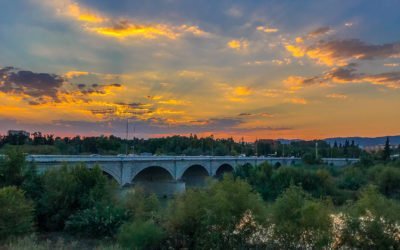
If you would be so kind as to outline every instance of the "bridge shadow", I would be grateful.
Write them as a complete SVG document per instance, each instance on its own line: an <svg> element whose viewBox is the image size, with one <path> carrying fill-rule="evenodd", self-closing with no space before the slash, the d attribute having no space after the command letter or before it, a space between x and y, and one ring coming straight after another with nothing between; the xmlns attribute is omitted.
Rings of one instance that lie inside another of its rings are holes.
<svg viewBox="0 0 400 250"><path fill-rule="evenodd" d="M230 164L222 164L217 170L215 174L215 177L220 180L221 179L224 177L222 176L228 173L233 173L234 169Z"/></svg>
<svg viewBox="0 0 400 250"><path fill-rule="evenodd" d="M135 176L132 181L132 185L139 187L146 193L151 194L149 193L154 193L158 195L163 197L167 197L177 193L183 192L185 189L185 183L175 181L171 173L164 168L157 166L153 166L144 169Z"/></svg>
<svg viewBox="0 0 400 250"><path fill-rule="evenodd" d="M185 182L186 186L186 188L200 187L204 187L206 184L206 179L210 176L208 172L204 166L200 165L193 165L186 169L181 178L181 180Z"/></svg>

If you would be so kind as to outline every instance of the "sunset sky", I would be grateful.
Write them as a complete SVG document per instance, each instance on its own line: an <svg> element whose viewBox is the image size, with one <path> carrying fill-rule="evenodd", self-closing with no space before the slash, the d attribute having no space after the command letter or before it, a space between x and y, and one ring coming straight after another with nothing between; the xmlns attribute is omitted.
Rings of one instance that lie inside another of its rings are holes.
<svg viewBox="0 0 400 250"><path fill-rule="evenodd" d="M10 129L22 129L65 136L113 134L124 136L127 117L129 119L131 137L135 126L135 136L148 138L177 134L186 135L192 133L205 136L244 138L249 141L258 138L298 138L307 139L340 136L378 136L400 134L400 0L336 0L294 1L161 0L145 1L121 0L16 0L2 1L0 9L0 135Z"/></svg>

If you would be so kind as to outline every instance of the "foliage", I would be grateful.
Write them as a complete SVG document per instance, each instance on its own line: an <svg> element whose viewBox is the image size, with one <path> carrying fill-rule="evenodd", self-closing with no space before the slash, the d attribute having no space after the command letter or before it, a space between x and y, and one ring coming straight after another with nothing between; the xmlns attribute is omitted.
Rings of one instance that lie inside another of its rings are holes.
<svg viewBox="0 0 400 250"><path fill-rule="evenodd" d="M33 228L33 207L32 202L28 201L24 196L24 192L14 187L5 187L0 189L0 240L4 239L11 236L15 237L21 235L31 232Z"/></svg>
<svg viewBox="0 0 400 250"><path fill-rule="evenodd" d="M367 175L365 170L357 166L352 166L343 170L339 180L338 182L338 186L343 189L354 190L352 191L358 190L362 187L366 185L368 181Z"/></svg>
<svg viewBox="0 0 400 250"><path fill-rule="evenodd" d="M321 164L322 162L321 158L316 158L315 154L311 153L305 153L302 157L303 162L306 164L312 165L317 164Z"/></svg>
<svg viewBox="0 0 400 250"><path fill-rule="evenodd" d="M291 186L276 200L272 207L271 218L273 225L273 236L278 248L285 249L307 248L308 249L318 249L328 245L331 240L331 224L329 204L325 202L314 200L299 187Z"/></svg>
<svg viewBox="0 0 400 250"><path fill-rule="evenodd" d="M278 140L258 140L254 143L247 143L242 140L235 143L234 138L217 139L212 136L202 138L198 138L197 135L183 136L178 135L161 138L154 138L144 139L134 138L131 140L122 139L112 135L108 136L86 137L76 136L71 138L67 137L62 138L51 135L45 135L39 132L34 132L30 138L12 135L0 136L0 153L4 148L13 147L17 144L25 153L38 154L125 154L127 148L129 153L136 153L134 154L147 153L161 155L237 155L241 154L250 155L256 155L293 156L300 157L305 156L305 159L311 159L310 163L316 164L320 162L315 157L315 143L318 143L318 155L321 157L359 157L362 151L354 142L345 141L344 145L335 143L333 146L322 140L314 141L293 141L289 143L285 143Z"/></svg>
<svg viewBox="0 0 400 250"><path fill-rule="evenodd" d="M382 160L385 161L389 161L390 159L391 154L390 141L388 136L385 143L384 150L382 152Z"/></svg>
<svg viewBox="0 0 400 250"><path fill-rule="evenodd" d="M147 195L144 192L141 188L135 188L134 190L130 190L123 198L122 202L124 207L127 211L133 220L141 220L146 221L150 219L153 220L159 220L159 218L161 207L159 200L155 194Z"/></svg>
<svg viewBox="0 0 400 250"><path fill-rule="evenodd" d="M80 165L73 167L63 166L60 168L48 170L43 177L43 192L38 204L39 226L47 230L59 230L63 229L65 222L71 215L80 210L88 209L101 202L112 202L113 192L113 187L102 173L101 169L97 167L90 169Z"/></svg>
<svg viewBox="0 0 400 250"><path fill-rule="evenodd" d="M172 201L167 217L166 226L175 248L186 247L191 248L210 249L227 249L237 247L243 247L247 244L245 240L246 236L241 232L235 231L239 223L245 214L250 212L256 221L262 223L265 213L264 206L259 196L251 191L251 187L246 182L239 180L234 180L232 176L226 175L222 181L211 184L208 188L200 190L189 190Z"/></svg>
<svg viewBox="0 0 400 250"><path fill-rule="evenodd" d="M362 192L359 200L347 209L348 213L345 218L344 226L341 233L340 242L339 246L348 248L367 249L400 249L400 204L392 200L386 198L377 192L376 188L372 187L368 187Z"/></svg>
<svg viewBox="0 0 400 250"><path fill-rule="evenodd" d="M87 237L96 238L113 237L116 233L121 225L128 219L128 217L125 209L116 206L110 205L100 204L95 205L97 206L80 211L79 211L68 218L65 229L69 232L76 235Z"/></svg>
<svg viewBox="0 0 400 250"><path fill-rule="evenodd" d="M157 248L165 236L165 232L157 225L150 220L144 221L139 220L132 223L127 223L122 226L118 234L117 239L118 243L125 249L153 249Z"/></svg>
<svg viewBox="0 0 400 250"><path fill-rule="evenodd" d="M329 195L334 195L336 191L332 177L328 171L323 169L319 169L315 170L311 169L307 169L304 167L281 167L277 169L273 169L267 162L254 167L250 166L240 166L234 173L235 176L246 180L252 185L254 189L260 193L265 200L274 200L285 190L292 184L298 185L310 193L317 198Z"/></svg>
<svg viewBox="0 0 400 250"><path fill-rule="evenodd" d="M0 186L19 186L23 183L24 177L24 171L26 166L25 157L21 150L18 148L14 148L7 151L6 156L0 163Z"/></svg>

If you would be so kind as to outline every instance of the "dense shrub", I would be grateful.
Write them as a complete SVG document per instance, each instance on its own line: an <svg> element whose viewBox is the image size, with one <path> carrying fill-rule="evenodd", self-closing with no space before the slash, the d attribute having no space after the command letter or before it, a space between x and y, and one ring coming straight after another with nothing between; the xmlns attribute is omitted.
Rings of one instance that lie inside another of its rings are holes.
<svg viewBox="0 0 400 250"><path fill-rule="evenodd" d="M146 195L142 189L138 187L133 190L129 190L126 195L122 199L122 203L124 207L127 211L133 220L140 220L145 221L150 220L159 220L160 214L161 206L160 202L155 194Z"/></svg>
<svg viewBox="0 0 400 250"><path fill-rule="evenodd" d="M334 181L329 171L322 169L308 169L304 167L281 167L277 169L273 169L269 164L265 163L254 167L252 166L240 166L234 173L235 176L248 181L256 191L260 193L265 200L274 200L285 190L291 185L294 184L300 186L305 190L317 198L323 197L329 195L334 196L337 192Z"/></svg>
<svg viewBox="0 0 400 250"><path fill-rule="evenodd" d="M118 234L117 239L118 243L125 249L133 249L137 250L144 249L150 249L157 248L160 244L165 236L165 232L159 226L155 224L150 220L148 221L138 221L131 223L127 223L122 226Z"/></svg>
<svg viewBox="0 0 400 250"><path fill-rule="evenodd" d="M39 201L38 207L39 221L41 227L46 230L60 230L64 228L65 221L73 214L78 211L91 208L98 203L104 202L112 203L113 187L102 173L101 169L97 167L89 169L84 166L79 166L71 167L63 166L63 167L47 171L43 177L43 193Z"/></svg>
<svg viewBox="0 0 400 250"><path fill-rule="evenodd" d="M400 249L400 205L397 201L390 200L381 195L374 187L368 187L361 193L361 197L357 202L346 209L347 213L343 217L343 228L340 234L339 242L338 246L341 247L353 249Z"/></svg>
<svg viewBox="0 0 400 250"><path fill-rule="evenodd" d="M241 180L234 180L232 176L226 175L222 181L213 183L205 189L201 190L190 190L174 199L170 205L166 223L167 228L175 248L185 248L216 249L245 248L247 243L246 238L249 234L244 235L242 231L238 230L238 226L245 215L250 213L254 223L261 223L265 221L264 205L258 194L252 192L250 185Z"/></svg>
<svg viewBox="0 0 400 250"><path fill-rule="evenodd" d="M19 186L23 183L24 179L24 173L26 165L24 153L23 155L22 151L18 148L13 148L12 150L7 150L5 158L0 160L0 186Z"/></svg>
<svg viewBox="0 0 400 250"><path fill-rule="evenodd" d="M15 187L5 187L0 189L0 240L8 237L13 236L13 237L22 235L32 231L33 227L33 207L32 203L25 198L23 192Z"/></svg>
<svg viewBox="0 0 400 250"><path fill-rule="evenodd" d="M400 199L400 168L390 167L382 167L377 175L377 177L376 184L381 192L388 197L399 199Z"/></svg>
<svg viewBox="0 0 400 250"><path fill-rule="evenodd" d="M342 171L342 174L338 182L338 186L342 189L346 189L355 191L359 189L368 183L368 180L367 175L363 169L359 167L355 166L354 166L347 168Z"/></svg>
<svg viewBox="0 0 400 250"><path fill-rule="evenodd" d="M271 218L274 243L276 244L275 248L286 249L320 249L328 245L331 240L331 223L329 203L316 200L312 198L299 187L291 186L276 200L272 207Z"/></svg>
<svg viewBox="0 0 400 250"><path fill-rule="evenodd" d="M66 223L66 230L71 233L81 236L97 238L112 237L116 234L119 228L128 218L127 214L125 209L110 205L98 204L92 208L86 209L78 212L69 217Z"/></svg>

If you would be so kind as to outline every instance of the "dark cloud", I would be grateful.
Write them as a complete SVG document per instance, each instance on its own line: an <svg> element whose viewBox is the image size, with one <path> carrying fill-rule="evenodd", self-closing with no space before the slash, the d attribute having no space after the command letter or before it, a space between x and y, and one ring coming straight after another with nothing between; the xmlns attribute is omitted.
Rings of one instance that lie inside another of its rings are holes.
<svg viewBox="0 0 400 250"><path fill-rule="evenodd" d="M84 84L77 84L77 86L79 89L83 89L87 86Z"/></svg>
<svg viewBox="0 0 400 250"><path fill-rule="evenodd" d="M321 51L321 53L329 53L329 56L334 59L339 59L352 58L360 60L364 60L381 59L388 58L393 56L400 55L400 43L390 43L379 45L368 44L358 39L350 39L348 40L343 40L321 41L307 48L307 51Z"/></svg>
<svg viewBox="0 0 400 250"><path fill-rule="evenodd" d="M77 84L77 86L79 90L79 92L85 95L90 94L106 94L106 90L104 90L108 87L113 87L118 88L122 86L121 84L116 83L101 85L103 84L87 84L89 85L84 84L80 83L82 84Z"/></svg>
<svg viewBox="0 0 400 250"><path fill-rule="evenodd" d="M312 77L303 79L301 83L302 86L309 86L328 82L339 83L343 84L346 83L368 83L373 84L380 85L391 88L400 88L400 71L384 72L385 73L373 74L359 73L357 70L357 64L350 64L343 67L338 67L334 68L322 75Z"/></svg>
<svg viewBox="0 0 400 250"><path fill-rule="evenodd" d="M154 113L153 109L149 104L141 103L135 102L137 103L127 103L119 102L112 104L115 106L111 107L105 108L100 108L89 110L94 114L98 114L102 115L106 118L117 118L122 115L122 114L128 118L132 118L137 117L141 115Z"/></svg>
<svg viewBox="0 0 400 250"><path fill-rule="evenodd" d="M36 100L31 100L32 103L40 103L40 101L43 101L43 97L48 97L55 101L58 101L57 93L61 86L63 85L64 79L58 75L45 73L36 73L29 71L19 70L13 67L5 67L0 70L0 91L6 93L11 93L24 94L34 98Z"/></svg>

